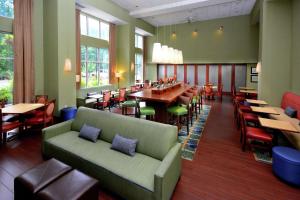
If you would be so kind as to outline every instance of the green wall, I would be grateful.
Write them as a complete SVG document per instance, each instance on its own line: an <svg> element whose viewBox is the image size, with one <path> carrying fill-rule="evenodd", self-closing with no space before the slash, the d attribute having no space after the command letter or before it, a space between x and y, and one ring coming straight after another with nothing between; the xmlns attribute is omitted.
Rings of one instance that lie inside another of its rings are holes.
<svg viewBox="0 0 300 200"><path fill-rule="evenodd" d="M292 19L292 28L293 26L292 35L292 71L291 69L292 75L291 73L292 81L292 91L293 91L300 95L300 48L300 1L298 0L294 0L292 4L292 9L293 7L292 14L293 12Z"/></svg>
<svg viewBox="0 0 300 200"><path fill-rule="evenodd" d="M75 0L52 0L44 2L44 49L45 81L45 93L57 100L57 111L66 106L72 106L76 105L75 65L76 61L75 56L76 56L75 37ZM72 72L67 72L64 71L65 58L70 58L72 65Z"/></svg>
<svg viewBox="0 0 300 200"><path fill-rule="evenodd" d="M278 106L280 105L282 96L284 92L292 90L299 93L299 77L298 79L299 71L299 22L299 1L285 0L287 1L279 0L272 0L266 1L266 0L262 2L260 24L261 22L261 41L260 50L261 54L262 68L259 79L260 79L258 87L259 94L259 98L266 100L272 105Z"/></svg>
<svg viewBox="0 0 300 200"><path fill-rule="evenodd" d="M43 0L34 0L33 3L33 33L34 57L35 77L35 94L44 94L44 65L44 54L43 47L44 49L43 33L44 35L43 28L44 28L43 21Z"/></svg>
<svg viewBox="0 0 300 200"><path fill-rule="evenodd" d="M216 63L257 63L259 31L258 25L251 25L250 15L244 16L226 18L206 21L191 23L179 24L170 26L160 27L157 29L158 35L151 37L147 37L147 52L148 52L146 68L146 79L152 80L156 79L157 70L156 65L151 63L153 43L157 41L183 51L183 55L184 63L195 63L199 64ZM221 25L225 27L223 33L217 30ZM198 36L193 36L192 33L196 28L198 31ZM172 37L171 34L176 29L176 38Z"/></svg>
<svg viewBox="0 0 300 200"><path fill-rule="evenodd" d="M253 63L257 62L258 46L258 25L250 25L250 16L241 16L237 17L233 17L192 23L179 24L175 26L158 27L158 39L162 44L166 44L172 47L183 51L183 55L184 63ZM153 43L157 41L157 36L148 38L148 63L151 62ZM221 25L225 27L223 33L217 30ZM172 30L176 30L176 38L171 37ZM196 28L198 31L198 36L193 36L192 33Z"/></svg>

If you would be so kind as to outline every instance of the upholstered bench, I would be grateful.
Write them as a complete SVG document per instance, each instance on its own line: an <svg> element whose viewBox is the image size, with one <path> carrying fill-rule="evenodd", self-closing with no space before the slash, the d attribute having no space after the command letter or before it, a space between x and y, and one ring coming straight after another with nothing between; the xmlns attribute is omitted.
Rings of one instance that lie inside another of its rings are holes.
<svg viewBox="0 0 300 200"><path fill-rule="evenodd" d="M71 170L71 167L55 159L51 159L27 171L14 179L14 198L15 200L22 199L33 199L35 194L42 189L55 180L59 178Z"/></svg>
<svg viewBox="0 0 300 200"><path fill-rule="evenodd" d="M98 189L97 185L98 181L76 170L72 170L72 171L68 173L56 180L46 187L37 193L36 199L41 200L93 200L97 200L98 198Z"/></svg>
<svg viewBox="0 0 300 200"><path fill-rule="evenodd" d="M272 166L274 174L276 175L283 180L291 184L298 186L300 186L300 151L287 147L279 146L275 146L277 147L273 147L272 151L273 159L273 164Z"/></svg>

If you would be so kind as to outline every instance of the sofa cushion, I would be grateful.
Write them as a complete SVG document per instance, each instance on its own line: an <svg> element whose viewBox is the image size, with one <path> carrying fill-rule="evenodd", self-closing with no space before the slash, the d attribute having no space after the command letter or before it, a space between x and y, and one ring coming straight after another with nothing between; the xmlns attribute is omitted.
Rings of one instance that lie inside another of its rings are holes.
<svg viewBox="0 0 300 200"><path fill-rule="evenodd" d="M297 110L293 109L293 108L288 106L288 107L285 108L285 114L292 118L295 118L297 115Z"/></svg>
<svg viewBox="0 0 300 200"><path fill-rule="evenodd" d="M116 133L122 133L123 136L129 138L134 138L139 141L136 150L136 152L144 154L153 157L157 159L162 160L168 152L170 148L174 146L177 142L177 127L169 125L136 118L125 116L118 114L91 109L83 107L80 107L74 120L71 129L75 131L79 131L82 125L85 123L95 127L101 128L102 130L100 138L105 141L111 143Z"/></svg>
<svg viewBox="0 0 300 200"><path fill-rule="evenodd" d="M84 139L86 139L93 142L96 142L98 138L100 133L101 133L101 129L97 128L84 124L80 130L79 137L80 137Z"/></svg>
<svg viewBox="0 0 300 200"><path fill-rule="evenodd" d="M47 142L74 154L80 157L81 159L89 161L96 164L109 171L129 181L139 185L147 190L154 191L154 175L161 163L161 161L143 154L138 153L133 157L127 155L111 149L111 144L102 140L97 140L97 143L92 143L86 140L79 138L78 135L79 133L75 131L71 131L60 135L50 138Z"/></svg>
<svg viewBox="0 0 300 200"><path fill-rule="evenodd" d="M118 134L116 134L113 140L111 148L115 150L117 150L131 156L133 156L135 155L135 151L138 140L136 139L132 139L123 137Z"/></svg>

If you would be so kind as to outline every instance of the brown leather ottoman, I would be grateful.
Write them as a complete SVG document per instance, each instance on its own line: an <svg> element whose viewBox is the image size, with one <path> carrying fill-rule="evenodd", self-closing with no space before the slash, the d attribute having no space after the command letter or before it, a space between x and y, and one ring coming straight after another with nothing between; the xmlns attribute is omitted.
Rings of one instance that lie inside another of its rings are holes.
<svg viewBox="0 0 300 200"><path fill-rule="evenodd" d="M72 170L72 171L66 174L60 178L56 180L45 188L38 192L36 196L36 199L41 200L97 200L98 198L98 181L76 170Z"/></svg>
<svg viewBox="0 0 300 200"><path fill-rule="evenodd" d="M22 200L26 199L27 200L33 199L35 194L46 186L50 183L63 175L68 172L72 169L71 167L55 159L51 159L27 171L14 179L14 199L17 200L22 199Z"/></svg>

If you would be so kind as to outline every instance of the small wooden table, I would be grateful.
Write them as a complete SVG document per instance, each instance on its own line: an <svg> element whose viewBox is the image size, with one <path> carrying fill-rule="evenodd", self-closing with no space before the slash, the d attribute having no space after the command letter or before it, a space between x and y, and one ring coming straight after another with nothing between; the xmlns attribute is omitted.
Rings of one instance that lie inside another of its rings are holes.
<svg viewBox="0 0 300 200"><path fill-rule="evenodd" d="M261 125L262 126L268 128L277 129L282 131L286 131L298 133L300 132L289 122L287 121L276 120L272 119L262 118L259 117L259 121Z"/></svg>
<svg viewBox="0 0 300 200"><path fill-rule="evenodd" d="M272 114L279 115L279 113L274 109L270 107L264 107L250 106L251 110L254 112L266 114Z"/></svg>
<svg viewBox="0 0 300 200"><path fill-rule="evenodd" d="M255 88L247 87L239 87L240 90L255 90Z"/></svg>
<svg viewBox="0 0 300 200"><path fill-rule="evenodd" d="M240 90L241 93L252 94L256 94L259 93L255 90Z"/></svg>
<svg viewBox="0 0 300 200"><path fill-rule="evenodd" d="M21 104L16 104L11 106L5 107L2 109L2 113L5 114L23 114L29 112L33 110L35 110L44 106L44 104L32 103L34 104L30 103L19 103Z"/></svg>
<svg viewBox="0 0 300 200"><path fill-rule="evenodd" d="M246 99L247 102L251 104L262 105L267 105L268 103L262 100L247 99Z"/></svg>

